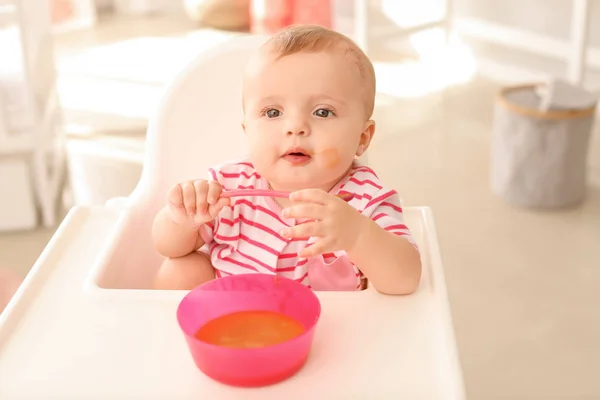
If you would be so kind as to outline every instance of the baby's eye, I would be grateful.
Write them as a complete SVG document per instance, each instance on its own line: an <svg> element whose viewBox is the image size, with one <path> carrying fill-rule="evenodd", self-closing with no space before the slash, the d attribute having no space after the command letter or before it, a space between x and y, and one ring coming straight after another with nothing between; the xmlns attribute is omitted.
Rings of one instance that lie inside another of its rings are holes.
<svg viewBox="0 0 600 400"><path fill-rule="evenodd" d="M275 118L281 115L281 113L279 110L275 109L268 109L267 111L266 109L265 115L269 118Z"/></svg>
<svg viewBox="0 0 600 400"><path fill-rule="evenodd" d="M334 113L330 110L322 108L315 111L314 114L315 115L322 118L327 118L334 115Z"/></svg>

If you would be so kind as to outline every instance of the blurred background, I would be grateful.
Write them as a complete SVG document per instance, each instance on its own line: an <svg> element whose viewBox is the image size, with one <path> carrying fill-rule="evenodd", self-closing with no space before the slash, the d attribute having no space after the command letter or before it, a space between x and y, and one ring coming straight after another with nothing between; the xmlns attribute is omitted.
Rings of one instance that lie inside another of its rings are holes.
<svg viewBox="0 0 600 400"><path fill-rule="evenodd" d="M600 3L582 0L419 0L296 0L296 21L323 24L349 35L368 53L376 68L378 87L375 118L379 125L368 159L382 179L399 190L406 204L431 206L436 218L459 348L468 393L472 399L600 399L600 314L595 309L600 300L600 138L595 126L584 156L587 167L585 199L573 207L542 211L510 205L490 191L490 159L494 109L500 89L508 85L534 83L558 77L595 96L600 91ZM290 23L276 8L288 1L207 0L0 0L0 243L0 267L21 278L26 275L69 208L78 205L101 205L111 198L129 195L141 174L146 128L165 87L190 60L236 35L268 33Z"/></svg>

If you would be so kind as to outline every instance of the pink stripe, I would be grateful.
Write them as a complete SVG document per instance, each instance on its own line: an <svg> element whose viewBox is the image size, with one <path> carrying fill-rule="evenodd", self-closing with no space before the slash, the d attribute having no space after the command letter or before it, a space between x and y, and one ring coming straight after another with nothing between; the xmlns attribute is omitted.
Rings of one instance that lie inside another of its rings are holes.
<svg viewBox="0 0 600 400"><path fill-rule="evenodd" d="M395 224L397 225L392 225L385 227L385 230L407 230L408 232L408 228L406 225L402 224Z"/></svg>
<svg viewBox="0 0 600 400"><path fill-rule="evenodd" d="M212 260L213 257L213 253L220 248L220 244L216 242L213 241L211 245L209 247L209 253ZM220 258L219 256L218 258Z"/></svg>
<svg viewBox="0 0 600 400"><path fill-rule="evenodd" d="M255 172L251 172L250 174L246 173L245 171L228 173L224 172L221 171L221 175L225 178L238 178L242 176L249 179L254 177L256 178L260 178L259 174Z"/></svg>
<svg viewBox="0 0 600 400"><path fill-rule="evenodd" d="M383 187L368 179L362 180L360 180L356 178L353 177L348 180L351 182L353 182L359 185L359 186L363 186L366 184L368 184L374 187L379 190Z"/></svg>
<svg viewBox="0 0 600 400"><path fill-rule="evenodd" d="M373 205L384 201L386 199L396 194L396 191L392 190L389 191L378 197L373 199L369 202L365 208L368 208Z"/></svg>
<svg viewBox="0 0 600 400"><path fill-rule="evenodd" d="M218 181L217 174L215 170L211 168L209 170L210 175L211 175L213 180Z"/></svg>
<svg viewBox="0 0 600 400"><path fill-rule="evenodd" d="M221 259L221 260L227 262L237 265L249 270L257 272L256 268L248 264L243 263L229 257Z"/></svg>
<svg viewBox="0 0 600 400"><path fill-rule="evenodd" d="M253 204L249 201L245 199L240 198L232 205L235 206L239 204L242 205L242 204L247 206L253 210L258 211L260 211L271 216L276 219L280 222L285 225L287 225L277 214L270 210L266 208L259 205L255 205Z"/></svg>
<svg viewBox="0 0 600 400"><path fill-rule="evenodd" d="M300 283L308 277L308 272L306 272L301 278L295 279L296 282L300 282Z"/></svg>
<svg viewBox="0 0 600 400"><path fill-rule="evenodd" d="M364 199L371 200L372 198L372 196L368 194L365 193L361 195L361 194L354 193L353 196L354 199L356 199L360 200L364 198Z"/></svg>
<svg viewBox="0 0 600 400"><path fill-rule="evenodd" d="M242 240L266 251L277 256L279 253L278 251L260 242L251 239L243 234L239 234L234 236L226 236L217 234L215 237L218 239L225 241L230 241L237 242L238 240Z"/></svg>
<svg viewBox="0 0 600 400"><path fill-rule="evenodd" d="M278 271L286 272L293 271L300 266L295 262L298 260L289 260L291 261L287 263L279 262L277 268Z"/></svg>
<svg viewBox="0 0 600 400"><path fill-rule="evenodd" d="M214 236L216 237L215 238L225 241L229 241L236 242L240 239L239 234L234 236L227 236L218 234Z"/></svg>
<svg viewBox="0 0 600 400"><path fill-rule="evenodd" d="M290 272L295 270L296 268L301 267L307 264L308 260L309 259L303 259L303 260L298 262L291 266L281 267L277 267L277 271L282 272Z"/></svg>
<svg viewBox="0 0 600 400"><path fill-rule="evenodd" d="M290 267L277 268L277 272L292 272L297 268L295 265Z"/></svg>
<svg viewBox="0 0 600 400"><path fill-rule="evenodd" d="M224 259L223 258L222 254L224 250L228 248L226 247L222 247L217 244L214 249L216 250L218 249L220 250L217 255L216 258L220 260ZM212 251L211 253L211 259L212 257Z"/></svg>
<svg viewBox="0 0 600 400"><path fill-rule="evenodd" d="M402 208L392 203L385 201L378 206L381 207L389 207L393 209L397 212L401 214L402 214L403 211Z"/></svg>
<svg viewBox="0 0 600 400"><path fill-rule="evenodd" d="M249 220L241 214L233 220L230 220L225 218L221 218L220 221L223 223L233 227L234 225L241 221L243 223L257 229L270 234L276 238L286 243L286 239L285 239L272 229L266 226L253 221Z"/></svg>
<svg viewBox="0 0 600 400"><path fill-rule="evenodd" d="M295 258L299 255L298 254L297 252L293 253L283 253L278 256L279 261L280 260L285 259Z"/></svg>
<svg viewBox="0 0 600 400"><path fill-rule="evenodd" d="M253 257L246 254L242 252L238 249L237 252L240 255L245 258L254 262L258 264L269 271L275 273L276 271L276 269Z"/></svg>
<svg viewBox="0 0 600 400"><path fill-rule="evenodd" d="M239 217L232 220L227 219L222 217L221 219L220 217L220 222L231 227L233 227L238 221L239 223L240 218Z"/></svg>
<svg viewBox="0 0 600 400"><path fill-rule="evenodd" d="M374 217L371 219L374 221L376 221L384 217L388 217L388 215L384 213L380 213L378 214Z"/></svg>

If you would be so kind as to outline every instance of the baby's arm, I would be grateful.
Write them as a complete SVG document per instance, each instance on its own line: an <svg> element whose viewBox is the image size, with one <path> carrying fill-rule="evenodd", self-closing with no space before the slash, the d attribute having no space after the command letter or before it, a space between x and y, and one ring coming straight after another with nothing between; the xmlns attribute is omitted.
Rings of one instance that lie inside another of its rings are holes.
<svg viewBox="0 0 600 400"><path fill-rule="evenodd" d="M420 254L412 242L409 230L404 224L398 196L395 193L377 205L373 205L367 215L362 215L359 236L352 248L346 250L350 258L360 269L370 282L378 291L388 294L410 294L416 290L420 281L422 269ZM379 195L374 198L381 198Z"/></svg>
<svg viewBox="0 0 600 400"><path fill-rule="evenodd" d="M163 256L171 258L182 257L193 252L204 245L204 241L200 231L204 225L215 219L222 208L229 204L229 198L219 198L223 187L216 181L207 182L203 180L184 182L175 186L169 191L167 205L161 209L155 218L152 229L152 236L156 250Z"/></svg>
<svg viewBox="0 0 600 400"><path fill-rule="evenodd" d="M208 254L195 251L211 240L212 236L211 221L215 219L220 210L229 203L229 199L220 199L221 186L218 182L194 181L180 184L173 187L169 193L167 205L158 213L153 223L152 234L155 247L166 259L160 267L154 280L154 288L162 290L189 290L205 282L214 279L215 273Z"/></svg>
<svg viewBox="0 0 600 400"><path fill-rule="evenodd" d="M298 252L299 256L306 258L333 251L344 250L352 261L363 273L378 291L388 294L408 294L414 292L419 284L421 273L421 263L419 253L411 242L409 229L404 225L399 199L395 191L383 189L373 195L362 213L342 199L319 189L304 189L290 194L291 205L283 210L283 216L288 218L307 219L307 222L283 229L280 234L287 238L299 238L316 237L317 241Z"/></svg>
<svg viewBox="0 0 600 400"><path fill-rule="evenodd" d="M167 205L157 214L153 223L152 232L153 241L156 249L162 256L172 258L181 257L191 253L204 245L204 241L199 233L199 227L191 224L177 224L172 219Z"/></svg>
<svg viewBox="0 0 600 400"><path fill-rule="evenodd" d="M404 237L388 232L371 219L364 216L359 239L352 248L346 252L355 265L357 265L373 286L380 292L387 294L409 294L415 291L419 284L421 275L421 262L419 253L413 245Z"/></svg>

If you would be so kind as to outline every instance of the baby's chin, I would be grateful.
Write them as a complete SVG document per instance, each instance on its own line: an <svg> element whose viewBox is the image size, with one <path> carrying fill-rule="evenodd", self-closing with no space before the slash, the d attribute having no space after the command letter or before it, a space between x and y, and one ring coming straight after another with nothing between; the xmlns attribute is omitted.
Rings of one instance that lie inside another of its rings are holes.
<svg viewBox="0 0 600 400"><path fill-rule="evenodd" d="M309 182L301 181L290 179L270 179L266 178L269 184L272 189L277 190L291 192L307 189L315 188L319 186L319 184L315 182Z"/></svg>
<svg viewBox="0 0 600 400"><path fill-rule="evenodd" d="M324 166L321 158L316 157L311 162L304 166L290 167L287 163L266 165L259 162L254 165L258 173L269 182L270 187L275 190L286 191L290 192L307 189L320 189L328 191L342 178L346 175L348 168L343 168L338 161L334 168L330 165Z"/></svg>

